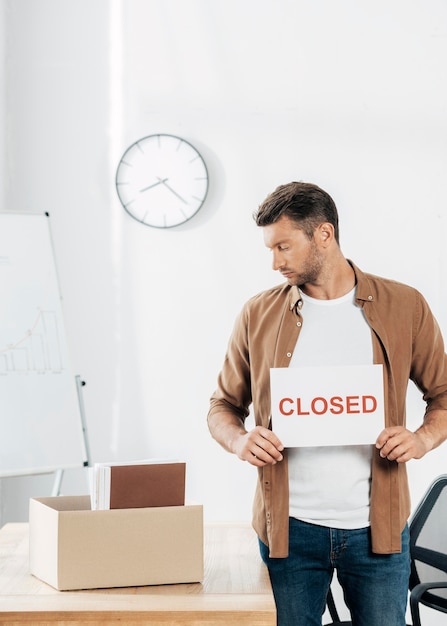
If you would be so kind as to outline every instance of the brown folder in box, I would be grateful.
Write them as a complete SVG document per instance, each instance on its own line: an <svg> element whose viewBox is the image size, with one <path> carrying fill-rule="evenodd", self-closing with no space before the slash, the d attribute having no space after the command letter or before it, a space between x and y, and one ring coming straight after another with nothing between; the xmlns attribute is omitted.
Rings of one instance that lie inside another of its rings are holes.
<svg viewBox="0 0 447 626"><path fill-rule="evenodd" d="M169 463L140 464L130 465L112 465L110 480L110 509L152 507L183 506L185 502L185 485L186 463Z"/></svg>

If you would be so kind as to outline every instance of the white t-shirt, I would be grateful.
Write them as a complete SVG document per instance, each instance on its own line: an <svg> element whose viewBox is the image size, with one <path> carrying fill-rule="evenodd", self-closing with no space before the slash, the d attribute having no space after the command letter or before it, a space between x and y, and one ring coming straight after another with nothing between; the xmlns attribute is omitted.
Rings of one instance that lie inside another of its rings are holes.
<svg viewBox="0 0 447 626"><path fill-rule="evenodd" d="M324 526L347 529L362 528L369 525L369 512L372 445L332 446L292 448L288 450L289 465L290 515L304 521ZM362 310L355 303L355 289L339 299L327 300L314 299L301 292L303 324L291 362L289 367L322 366L364 365L373 363L371 330L367 323Z"/></svg>

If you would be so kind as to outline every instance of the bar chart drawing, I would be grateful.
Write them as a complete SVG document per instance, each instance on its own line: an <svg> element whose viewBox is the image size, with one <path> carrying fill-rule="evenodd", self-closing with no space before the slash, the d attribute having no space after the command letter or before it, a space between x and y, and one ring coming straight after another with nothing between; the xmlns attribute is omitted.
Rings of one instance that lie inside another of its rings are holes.
<svg viewBox="0 0 447 626"><path fill-rule="evenodd" d="M0 349L0 375L19 373L58 373L62 371L63 365L60 334L56 312L51 310L40 310L31 329L26 331L23 336L16 341Z"/></svg>

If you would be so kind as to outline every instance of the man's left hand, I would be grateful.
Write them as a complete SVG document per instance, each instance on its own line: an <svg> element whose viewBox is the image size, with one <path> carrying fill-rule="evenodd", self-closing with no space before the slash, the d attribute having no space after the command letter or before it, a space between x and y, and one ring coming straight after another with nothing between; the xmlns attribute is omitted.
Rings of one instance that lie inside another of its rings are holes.
<svg viewBox="0 0 447 626"><path fill-rule="evenodd" d="M420 459L431 449L425 437L421 434L415 433L401 426L396 426L383 429L376 441L376 446L380 451L380 457L386 458L390 461L395 461L399 463L403 463L413 459Z"/></svg>

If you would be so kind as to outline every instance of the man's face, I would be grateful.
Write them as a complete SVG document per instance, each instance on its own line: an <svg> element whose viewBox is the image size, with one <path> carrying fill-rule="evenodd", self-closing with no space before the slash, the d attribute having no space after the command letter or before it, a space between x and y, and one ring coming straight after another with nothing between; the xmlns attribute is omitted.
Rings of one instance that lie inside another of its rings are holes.
<svg viewBox="0 0 447 626"><path fill-rule="evenodd" d="M282 216L278 221L270 225L262 227L265 245L272 251L273 257L272 266L274 270L278 270L290 284L300 286L308 283L317 284L320 276L324 261L324 257L313 237L310 241L303 230L299 229L295 223L286 216Z"/></svg>

